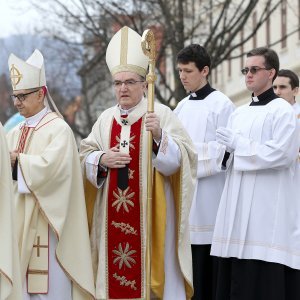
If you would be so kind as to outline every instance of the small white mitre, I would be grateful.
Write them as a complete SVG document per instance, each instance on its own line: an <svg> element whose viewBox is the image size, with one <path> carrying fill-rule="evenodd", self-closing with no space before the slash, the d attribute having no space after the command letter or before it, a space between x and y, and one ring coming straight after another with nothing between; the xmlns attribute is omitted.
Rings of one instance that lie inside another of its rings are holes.
<svg viewBox="0 0 300 300"><path fill-rule="evenodd" d="M136 32L130 28L125 26L114 35L108 45L106 53L106 62L109 69L112 75L114 75L117 73L126 71L136 73L144 77L146 76L149 61L148 57L144 54L142 49L141 44L142 37Z"/></svg>
<svg viewBox="0 0 300 300"><path fill-rule="evenodd" d="M40 51L36 49L28 59L24 61L13 54L10 54L8 61L8 65L9 69L12 86L13 90L15 91L19 90L36 88L41 87L46 85L46 80L44 64L44 60L43 56Z"/></svg>

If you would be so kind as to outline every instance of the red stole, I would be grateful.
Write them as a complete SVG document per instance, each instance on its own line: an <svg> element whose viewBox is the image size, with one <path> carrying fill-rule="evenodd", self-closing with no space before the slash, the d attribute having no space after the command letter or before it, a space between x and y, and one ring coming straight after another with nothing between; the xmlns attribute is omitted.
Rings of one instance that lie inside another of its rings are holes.
<svg viewBox="0 0 300 300"><path fill-rule="evenodd" d="M30 132L30 127L28 127L24 125L21 130L21 135L19 139L17 148L19 153L23 153L25 148L26 141L28 136L29 130Z"/></svg>
<svg viewBox="0 0 300 300"><path fill-rule="evenodd" d="M118 169L110 169L109 180L106 227L107 249L107 269L108 299L138 299L142 298L143 292L143 275L144 271L143 260L143 246L142 225L143 221L142 214L143 209L140 188L140 164L142 117L138 121L131 125L129 143L129 154L133 158L128 167L128 186L124 191L117 187L117 183ZM121 145L123 141L120 141L121 130L122 128L114 118L112 126L110 142L110 147ZM128 125L123 123L126 127Z"/></svg>

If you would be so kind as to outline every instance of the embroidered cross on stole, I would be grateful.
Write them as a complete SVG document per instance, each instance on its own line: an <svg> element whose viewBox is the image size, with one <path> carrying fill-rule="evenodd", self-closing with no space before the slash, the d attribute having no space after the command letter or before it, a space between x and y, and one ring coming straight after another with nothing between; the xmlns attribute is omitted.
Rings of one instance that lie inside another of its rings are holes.
<svg viewBox="0 0 300 300"><path fill-rule="evenodd" d="M126 169L126 173L119 173L119 169L111 169L108 180L109 184L107 198L106 240L107 242L107 272L108 276L107 283L107 294L109 299L142 299L144 291L143 273L144 275L143 248L143 231L142 226L143 218L142 214L143 210L143 206L141 196L141 191L142 187L140 181L140 162L142 147L142 117L133 124L123 118L119 124L114 118L111 130L110 143L110 148L119 145L121 151L125 153L129 153L133 159ZM120 183L120 176L126 178Z"/></svg>
<svg viewBox="0 0 300 300"><path fill-rule="evenodd" d="M120 136L119 145L120 152L127 153L129 153L129 148L130 128L129 123L127 119L128 115L121 115L121 123L123 124ZM127 189L129 183L128 180L128 167L127 165L123 168L118 169L118 173L117 182L119 188L123 191Z"/></svg>
<svg viewBox="0 0 300 300"><path fill-rule="evenodd" d="M48 294L49 280L48 272L49 270L49 231L48 224L40 214L38 217L37 231L34 244L27 271L27 292L31 294ZM30 134L35 129L24 125L21 130L20 136L18 142L17 148L19 153L26 153L28 147L30 142Z"/></svg>
<svg viewBox="0 0 300 300"><path fill-rule="evenodd" d="M27 289L28 293L33 294L47 294L49 287L49 230L49 226L42 216L38 217L37 233L35 237L35 241L33 247L32 254L29 263L27 271Z"/></svg>

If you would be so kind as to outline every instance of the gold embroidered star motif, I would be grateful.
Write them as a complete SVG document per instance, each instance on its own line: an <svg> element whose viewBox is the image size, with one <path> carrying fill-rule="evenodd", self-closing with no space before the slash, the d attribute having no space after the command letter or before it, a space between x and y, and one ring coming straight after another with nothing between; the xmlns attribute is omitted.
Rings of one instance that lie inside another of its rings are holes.
<svg viewBox="0 0 300 300"><path fill-rule="evenodd" d="M121 207L122 206L124 210L128 213L129 212L129 208L128 206L134 207L134 204L132 200L130 200L134 197L135 193L136 192L129 193L128 195L129 187L128 187L123 191L119 188L117 188L118 192L113 191L113 194L116 199L112 204L112 207L116 207L118 213Z"/></svg>
<svg viewBox="0 0 300 300"><path fill-rule="evenodd" d="M126 242L125 249L122 248L122 244L120 243L119 242L118 250L112 250L112 251L116 256L114 260L113 261L114 264L119 264L119 269L121 269L124 264L125 267L125 265L129 268L133 267L132 266L131 264L136 264L136 263L135 259L131 257L132 255L136 253L136 250L130 250L130 246L128 242L127 244Z"/></svg>
<svg viewBox="0 0 300 300"><path fill-rule="evenodd" d="M135 136L131 136L129 139L129 148L135 149L134 145L132 144L134 143L132 143L136 136L134 135ZM116 140L120 145L120 137L118 136L116 136Z"/></svg>

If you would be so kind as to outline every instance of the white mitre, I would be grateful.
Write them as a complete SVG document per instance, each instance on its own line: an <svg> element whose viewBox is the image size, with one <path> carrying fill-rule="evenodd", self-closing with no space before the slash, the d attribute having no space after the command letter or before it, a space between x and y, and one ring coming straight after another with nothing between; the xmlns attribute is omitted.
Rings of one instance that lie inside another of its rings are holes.
<svg viewBox="0 0 300 300"><path fill-rule="evenodd" d="M112 75L117 73L126 71L136 73L144 77L146 76L149 61L148 57L144 54L142 49L141 44L142 37L136 32L130 28L125 26L114 35L108 45L106 53L106 62L109 69Z"/></svg>
<svg viewBox="0 0 300 300"><path fill-rule="evenodd" d="M13 91L36 88L41 87L46 85L46 80L44 64L44 60L43 56L40 51L36 49L28 59L24 61L13 54L10 54L8 61L8 63Z"/></svg>

